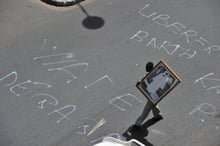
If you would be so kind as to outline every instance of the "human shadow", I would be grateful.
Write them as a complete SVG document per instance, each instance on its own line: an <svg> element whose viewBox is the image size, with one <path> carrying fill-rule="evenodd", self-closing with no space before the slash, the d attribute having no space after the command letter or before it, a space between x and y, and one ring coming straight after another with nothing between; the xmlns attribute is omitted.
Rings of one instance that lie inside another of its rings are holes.
<svg viewBox="0 0 220 146"><path fill-rule="evenodd" d="M140 127L136 127L135 125L130 126L122 135L124 136L127 141L131 139L135 139L141 142L147 146L155 146L152 143L148 142L146 138L144 138L148 135L148 131L147 128L153 125L159 121L160 121L160 119L152 118L151 118L142 125Z"/></svg>
<svg viewBox="0 0 220 146"><path fill-rule="evenodd" d="M86 16L86 17L82 22L83 26L88 29L98 29L104 26L105 21L101 17L95 16L90 16L88 13L83 7L80 3L77 3L77 4L82 11Z"/></svg>

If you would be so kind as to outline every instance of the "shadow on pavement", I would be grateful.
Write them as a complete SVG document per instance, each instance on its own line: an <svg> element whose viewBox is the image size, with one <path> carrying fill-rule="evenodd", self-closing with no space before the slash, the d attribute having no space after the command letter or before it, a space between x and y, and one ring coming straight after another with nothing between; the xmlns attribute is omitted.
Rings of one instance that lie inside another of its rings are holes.
<svg viewBox="0 0 220 146"><path fill-rule="evenodd" d="M88 29L98 29L102 27L103 27L105 22L104 21L101 17L95 16L90 16L87 12L80 4L81 3L77 3L77 4L82 11L86 16L86 17L82 22L83 26Z"/></svg>
<svg viewBox="0 0 220 146"><path fill-rule="evenodd" d="M148 139L144 138L148 135L148 131L147 128L153 125L159 121L160 121L160 120L153 118L151 119L150 119L146 122L140 127L137 127L133 125L128 128L122 135L124 136L127 141L131 139L136 139L141 142L147 146L155 146L146 140Z"/></svg>

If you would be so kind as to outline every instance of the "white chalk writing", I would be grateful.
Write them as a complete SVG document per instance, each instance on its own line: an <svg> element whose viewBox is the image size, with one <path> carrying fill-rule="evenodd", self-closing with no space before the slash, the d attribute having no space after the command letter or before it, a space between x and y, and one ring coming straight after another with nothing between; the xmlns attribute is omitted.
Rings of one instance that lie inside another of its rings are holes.
<svg viewBox="0 0 220 146"><path fill-rule="evenodd" d="M59 123L63 120L66 119L68 119L68 116L72 114L76 109L76 105L67 105L63 107L55 110L47 114L50 115L56 113L60 115L61 116L63 116L56 122ZM67 110L68 109L72 109L70 111L65 114L63 112Z"/></svg>
<svg viewBox="0 0 220 146"><path fill-rule="evenodd" d="M62 53L58 54L48 55L36 57L35 56L34 61L41 59L48 58L61 56L65 56L66 58L70 58L74 57L74 54L71 52L67 52L69 53Z"/></svg>
<svg viewBox="0 0 220 146"><path fill-rule="evenodd" d="M64 63L74 62L78 60L63 60L65 61L53 62L47 63L43 63L44 66L49 65L59 64Z"/></svg>
<svg viewBox="0 0 220 146"><path fill-rule="evenodd" d="M216 109L214 105L207 103L203 103L199 105L198 105L194 110L189 113L189 115L191 115L198 111L204 113L202 114L207 114L212 115L216 113Z"/></svg>
<svg viewBox="0 0 220 146"><path fill-rule="evenodd" d="M89 127L89 125L82 125L84 126L79 126L78 129L83 129L77 132L77 133L83 135L85 135L86 134L88 130L87 130Z"/></svg>
<svg viewBox="0 0 220 146"><path fill-rule="evenodd" d="M59 65L59 67L49 68L48 67L48 71L60 71L64 72L72 77L70 78L72 79L67 80L66 84L67 83L68 84L72 81L76 79L77 79L76 75L70 71L68 70L71 68L73 68L79 66L84 66L84 73L87 69L88 65L88 63L84 62L86 63L71 63L77 61L77 60L70 59L72 60L68 59L70 58L73 58L74 56L75 55L71 52L67 53L63 53L50 55L41 56L37 57L34 58L35 61L41 59L46 59L44 60L49 59L49 60L51 59L55 59L60 61L57 61L44 62L41 64L45 66L54 65ZM63 60L64 59L60 60L60 58L60 57L64 57L66 58ZM62 64L69 64L67 65L60 65ZM67 57L67 60L65 60L66 59Z"/></svg>
<svg viewBox="0 0 220 146"><path fill-rule="evenodd" d="M83 65L81 66L85 66L84 72L85 71L86 71L87 66L88 68L88 63L75 63L77 64L73 64L60 67L51 69L48 69L48 71L63 71L72 76L72 78L77 79L77 77L72 73L65 68L68 68Z"/></svg>
<svg viewBox="0 0 220 146"><path fill-rule="evenodd" d="M15 95L17 96L21 96L20 95L17 91L14 90L26 90L28 89L28 85L33 84L31 85L39 86L37 85L43 86L49 88L50 88L53 86L46 83L41 82L37 82L29 80L23 82L17 83L16 84L18 76L18 75L16 71L13 71L0 79L0 83L1 82L8 79L13 79L4 84L5 86L9 87L10 92ZM47 103L51 105L56 106L59 104L58 99L53 96L49 94L45 93L39 93L32 96L30 97L33 98L41 98L43 97L44 99L38 102L38 108L43 109L45 108L45 104ZM76 106L74 105L67 105L63 107L52 111L53 112L48 113L48 115L50 115L54 113L57 113L63 117L56 122L59 123L64 119L68 119L68 116L73 113L76 109ZM72 109L68 112L66 111L70 109ZM66 114L64 113L67 112Z"/></svg>
<svg viewBox="0 0 220 146"><path fill-rule="evenodd" d="M36 85L41 85L49 87L47 88L53 87L51 85L44 83L38 82L34 82L30 80L27 80L27 81L16 84L10 87L10 92L11 92L17 96L19 96L18 92L14 91L14 88L17 88L25 90L28 88L23 85L31 84Z"/></svg>
<svg viewBox="0 0 220 146"><path fill-rule="evenodd" d="M129 93L127 94L123 94L125 95L118 96L110 100L109 103L116 107L122 111L125 111L125 109L120 106L119 105L118 103L119 101L124 103L130 106L131 106L133 105L124 99L123 98L127 97L131 97L138 101L138 102L142 103L142 101L140 99L133 95Z"/></svg>
<svg viewBox="0 0 220 146"><path fill-rule="evenodd" d="M93 82L88 85L84 86L84 88L87 88L101 81L102 80L106 79L110 81L113 86L114 86L114 84L112 80L108 75L104 75L104 76L97 80Z"/></svg>
<svg viewBox="0 0 220 146"><path fill-rule="evenodd" d="M150 46L154 49L163 50L169 55L175 55L173 54L177 52L178 56L181 57L186 57L188 59L195 57L197 53L197 51L189 49L186 49L182 47L178 44L174 44L169 41L163 41L163 42L160 46L157 41L157 38L154 37L149 39L151 40L149 41L147 41L148 36L149 38L149 33L145 31L139 31L133 35L130 39L140 42L146 42L145 46L147 47Z"/></svg>
<svg viewBox="0 0 220 146"><path fill-rule="evenodd" d="M24 90L28 88L22 85L28 84L33 82L31 80L27 80L27 81L16 84L12 86L11 85L10 91L17 96L19 96L19 94L13 90L15 88L19 88Z"/></svg>
<svg viewBox="0 0 220 146"><path fill-rule="evenodd" d="M59 102L58 101L54 96L48 94L42 93L38 93L40 94L36 94L30 97L33 97L31 98L38 97L42 97L49 98L53 100L53 102L48 101L49 100L45 99L37 103L41 106L39 106L40 109L44 109L44 104L47 103L47 100L48 102L48 104L55 105L55 106L58 105Z"/></svg>
<svg viewBox="0 0 220 146"><path fill-rule="evenodd" d="M42 51L45 47L47 40L47 38L45 38L43 43L42 46L41 50L39 51Z"/></svg>
<svg viewBox="0 0 220 146"><path fill-rule="evenodd" d="M5 85L6 86L10 86L14 84L17 80L17 78L18 76L16 71L14 71L10 73L0 79L0 82L3 81L12 76L14 76L14 80L11 82Z"/></svg>
<svg viewBox="0 0 220 146"><path fill-rule="evenodd" d="M38 82L32 82L33 85L42 85L48 87L46 88L51 88L53 86L46 83Z"/></svg>
<svg viewBox="0 0 220 146"><path fill-rule="evenodd" d="M34 82L30 80L27 80L27 81L15 84L17 81L18 75L16 71L14 71L8 74L2 78L1 77L0 81L6 80L8 78L13 77L13 81L10 81L12 82L6 84L5 86L11 86L10 89L10 93L11 91L14 95L19 96L18 92L15 91L15 88L19 88L20 89L25 90L28 88L24 85L30 84L37 85L46 86L47 88L51 88L52 86L46 83L40 82Z"/></svg>
<svg viewBox="0 0 220 146"><path fill-rule="evenodd" d="M187 29L187 27L183 24L177 21L175 22L171 22L171 17L167 14L163 14L150 10L150 4L146 4L143 8L140 9L138 13L143 17L146 19L150 19L157 24L163 27L164 27L175 34L180 36L183 38L188 45L196 44L194 43L201 45L202 48L203 46L203 51L206 51L208 56L212 52L220 51L220 46L218 45L212 45L208 40L201 36L199 36L199 34L196 30L192 29ZM148 35L148 33L141 33L142 36L138 36L137 41L141 42L144 37L145 39ZM191 56L188 58L192 58ZM133 39L132 37L131 39Z"/></svg>
<svg viewBox="0 0 220 146"><path fill-rule="evenodd" d="M209 77L214 75L214 73L212 72L210 73L209 73L195 80L194 83L202 82L201 83L203 88L204 88L209 91L210 90L215 90L218 95L220 92L220 79L211 77ZM218 85L210 86L212 85L208 85L208 83L210 84L211 83L216 84Z"/></svg>

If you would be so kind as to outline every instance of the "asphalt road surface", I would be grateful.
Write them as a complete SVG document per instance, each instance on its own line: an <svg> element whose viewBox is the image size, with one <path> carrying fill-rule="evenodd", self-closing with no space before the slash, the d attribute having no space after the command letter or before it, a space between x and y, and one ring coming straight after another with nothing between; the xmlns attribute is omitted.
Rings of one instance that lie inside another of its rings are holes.
<svg viewBox="0 0 220 146"><path fill-rule="evenodd" d="M122 133L126 131L129 126L133 124L142 111L147 100L135 85L145 74L145 63L151 61L156 64L163 59L183 81L169 93L159 104L164 119L146 129L146 146L220 146L220 96L220 67L219 63L220 51L220 29L219 22L220 18L219 1L215 0L125 0L87 0L75 6L63 8L50 6L38 0L22 0L16 1L8 0L0 2L0 90L1 94L0 103L0 146L90 146L99 142L103 137L108 136L124 139Z"/></svg>

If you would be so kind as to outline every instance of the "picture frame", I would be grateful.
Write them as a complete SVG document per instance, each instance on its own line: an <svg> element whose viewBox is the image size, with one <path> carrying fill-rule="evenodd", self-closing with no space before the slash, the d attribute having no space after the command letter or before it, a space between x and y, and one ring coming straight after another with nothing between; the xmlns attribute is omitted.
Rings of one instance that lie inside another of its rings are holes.
<svg viewBox="0 0 220 146"><path fill-rule="evenodd" d="M142 81L137 82L136 86L144 95L144 96L154 104L156 105L158 103L171 91L181 82L181 80L179 76L162 60L160 60L158 64L148 73L140 80Z"/></svg>

